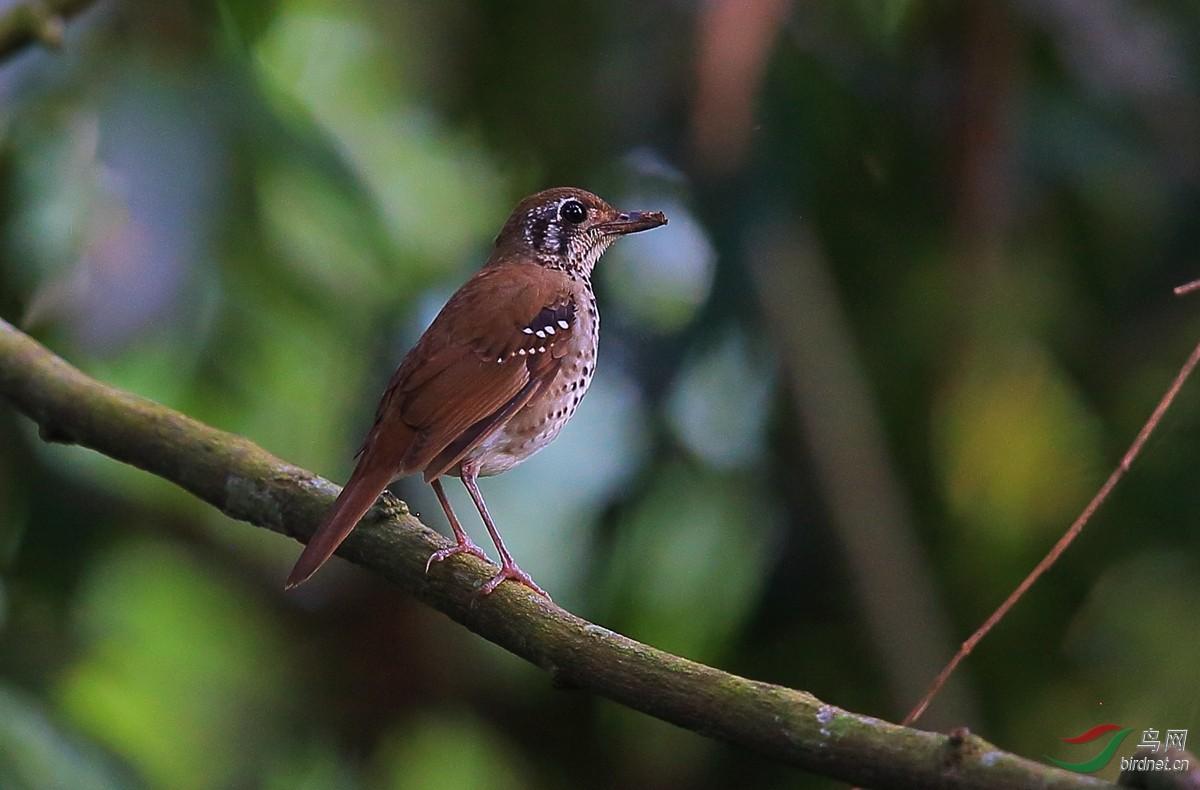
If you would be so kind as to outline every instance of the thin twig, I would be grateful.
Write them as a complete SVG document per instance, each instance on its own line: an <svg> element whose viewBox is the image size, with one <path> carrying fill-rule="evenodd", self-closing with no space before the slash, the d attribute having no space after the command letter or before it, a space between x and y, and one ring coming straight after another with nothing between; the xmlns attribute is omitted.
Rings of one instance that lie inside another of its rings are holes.
<svg viewBox="0 0 1200 790"><path fill-rule="evenodd" d="M903 720L903 724L910 725L917 721L959 665L1041 576L1052 566L1075 539L1126 473L1174 400L1186 380L1200 361L1200 344L1198 344L1180 369L1173 381L1117 466L1092 499L1065 533L1047 554L995 611L961 646L959 650L937 676L926 693ZM1200 280L1175 289L1176 294L1187 293L1200 287Z"/></svg>
<svg viewBox="0 0 1200 790"><path fill-rule="evenodd" d="M1200 289L1200 279L1197 279L1174 288L1174 294L1178 296L1185 295L1197 290Z"/></svg>

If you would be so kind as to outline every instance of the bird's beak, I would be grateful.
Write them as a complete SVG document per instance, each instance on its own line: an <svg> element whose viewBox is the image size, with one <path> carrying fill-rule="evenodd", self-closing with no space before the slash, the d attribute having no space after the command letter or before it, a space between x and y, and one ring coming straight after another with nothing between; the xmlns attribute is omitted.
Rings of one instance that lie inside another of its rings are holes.
<svg viewBox="0 0 1200 790"><path fill-rule="evenodd" d="M621 212L614 220L604 223L599 226L603 232L616 235L624 235L654 228L667 224L668 220L662 212L654 211L650 212Z"/></svg>

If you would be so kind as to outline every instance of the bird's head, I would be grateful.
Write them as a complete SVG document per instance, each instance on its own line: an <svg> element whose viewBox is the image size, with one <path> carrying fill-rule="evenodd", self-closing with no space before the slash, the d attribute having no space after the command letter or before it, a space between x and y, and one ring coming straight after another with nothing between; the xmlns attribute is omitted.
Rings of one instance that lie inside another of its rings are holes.
<svg viewBox="0 0 1200 790"><path fill-rule="evenodd" d="M497 250L509 254L523 254L532 256L542 265L590 275L595 263L614 240L623 235L666 225L667 219L661 212L621 212L593 193L577 188L565 187L546 190L527 197L517 205L495 241Z"/></svg>

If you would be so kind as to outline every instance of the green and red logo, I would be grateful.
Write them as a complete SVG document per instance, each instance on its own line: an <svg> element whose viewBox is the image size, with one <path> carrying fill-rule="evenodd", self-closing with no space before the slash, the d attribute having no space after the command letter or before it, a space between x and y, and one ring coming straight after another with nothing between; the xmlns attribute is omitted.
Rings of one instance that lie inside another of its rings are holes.
<svg viewBox="0 0 1200 790"><path fill-rule="evenodd" d="M1096 742L1104 736L1109 735L1107 743L1100 752L1090 759L1082 762L1068 762L1047 756L1048 760L1060 767L1071 771L1083 773L1091 773L1099 770L1106 766L1112 759L1117 749L1132 730L1132 728L1123 728L1116 724L1110 723L1096 725L1080 735L1061 739L1066 743L1073 744L1084 744Z"/></svg>

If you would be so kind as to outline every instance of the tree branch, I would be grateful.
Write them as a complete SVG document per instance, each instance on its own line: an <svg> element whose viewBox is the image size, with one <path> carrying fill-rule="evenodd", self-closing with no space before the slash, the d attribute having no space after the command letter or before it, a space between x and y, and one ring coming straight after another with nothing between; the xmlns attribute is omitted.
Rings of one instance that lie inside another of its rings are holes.
<svg viewBox="0 0 1200 790"><path fill-rule="evenodd" d="M66 18L75 14L92 4L93 0L32 0L13 5L0 15L0 60L33 42L56 48L61 45Z"/></svg>
<svg viewBox="0 0 1200 790"><path fill-rule="evenodd" d="M948 736L907 728L825 704L808 693L741 678L658 650L576 617L519 585L503 585L489 598L476 602L473 591L494 572L489 564L462 554L424 573L426 558L447 541L418 521L401 501L388 497L355 529L338 554L375 572L472 631L549 672L556 681L595 692L614 701L704 735L726 741L810 771L862 785L895 788L1090 788L1111 786L1093 778L1061 771L1007 753L964 731ZM332 483L276 458L244 438L219 431L148 400L112 388L91 379L7 323L0 321L0 394L37 423L45 440L83 445L174 482L232 517L304 540L311 533L339 490Z"/></svg>

